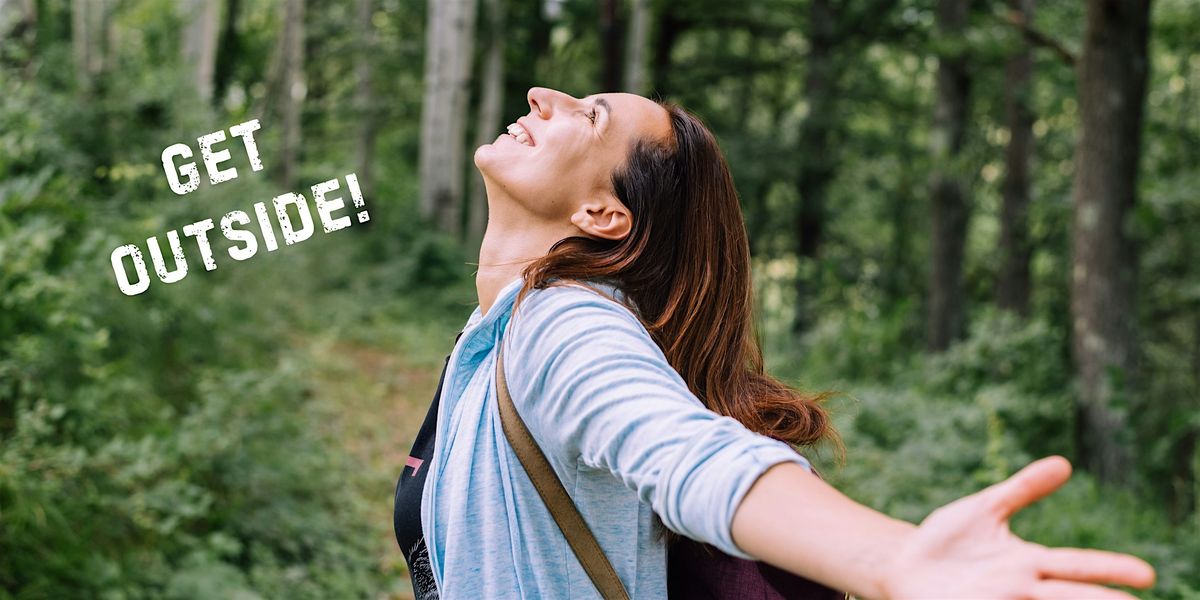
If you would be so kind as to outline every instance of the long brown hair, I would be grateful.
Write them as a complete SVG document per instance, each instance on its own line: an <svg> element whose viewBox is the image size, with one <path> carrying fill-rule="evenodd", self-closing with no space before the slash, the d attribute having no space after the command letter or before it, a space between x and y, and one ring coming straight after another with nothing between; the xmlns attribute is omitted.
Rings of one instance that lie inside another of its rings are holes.
<svg viewBox="0 0 1200 600"><path fill-rule="evenodd" d="M626 164L611 176L617 198L632 212L632 230L619 242L572 236L557 242L547 254L526 267L518 302L528 291L570 281L599 280L614 282L672 365L693 392L710 410L736 419L752 431L797 445L812 445L822 440L839 441L822 403L827 394L808 394L795 390L765 373L760 345L752 321L753 298L748 241L738 196L727 164L714 137L696 117L674 104L663 104L671 119L672 136L665 140L641 140L634 146Z"/></svg>

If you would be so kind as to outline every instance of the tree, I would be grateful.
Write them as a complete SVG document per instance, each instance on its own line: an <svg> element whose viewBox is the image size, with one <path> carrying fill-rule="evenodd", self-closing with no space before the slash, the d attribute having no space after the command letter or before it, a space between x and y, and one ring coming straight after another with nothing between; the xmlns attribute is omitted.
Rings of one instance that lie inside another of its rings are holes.
<svg viewBox="0 0 1200 600"><path fill-rule="evenodd" d="M505 44L508 34L506 27L505 0L485 0L487 42L482 69L482 88L477 117L475 147L490 143L500 131L505 87ZM481 175L475 170L472 179L472 190L469 208L468 229L468 240L473 247L480 243L486 226L487 214L487 199Z"/></svg>
<svg viewBox="0 0 1200 600"><path fill-rule="evenodd" d="M1030 261L1032 249L1028 229L1028 212L1031 199L1030 160L1033 153L1033 115L1029 104L1030 82L1033 66L1032 49L1028 41L1022 38L1019 46L1007 60L1004 93L1004 101L1007 125L1010 135L1005 152L1005 177L1002 188L1002 205L1000 215L1000 239L1001 265L996 287L996 300L998 307L1026 316L1030 307ZM1013 15L1023 23L1031 22L1036 0L1008 0Z"/></svg>
<svg viewBox="0 0 1200 600"><path fill-rule="evenodd" d="M841 72L844 65L854 64L864 49L889 33L888 16L898 3L894 0L875 0L859 3L811 0L808 5L807 22L805 31L808 42L803 92L807 113L800 126L799 137L800 151L795 170L795 186L800 199L792 223L792 238L800 266L794 282L796 297L793 333L803 333L815 319L816 308L813 301L821 276L821 253L830 216L828 197L830 188L836 179L840 159L838 137L845 129L841 106L846 100L846 83L842 81Z"/></svg>
<svg viewBox="0 0 1200 600"><path fill-rule="evenodd" d="M77 79L85 88L89 88L95 77L106 68L107 43L110 14L109 0L73 0L71 7L72 39L72 49Z"/></svg>
<svg viewBox="0 0 1200 600"><path fill-rule="evenodd" d="M672 55L676 43L682 34L686 32L690 24L677 16L668 5L657 20L657 29L652 60L653 66L651 76L654 92L661 96L666 96L672 91L669 84L672 62Z"/></svg>
<svg viewBox="0 0 1200 600"><path fill-rule="evenodd" d="M645 94L647 87L646 59L651 16L649 0L632 0L628 35L626 47L623 90L635 94Z"/></svg>
<svg viewBox="0 0 1200 600"><path fill-rule="evenodd" d="M828 188L836 173L836 160L833 155L832 140L837 117L835 113L838 93L836 86L837 69L833 55L837 41L837 28L836 15L829 0L812 0L809 8L808 30L809 48L804 86L804 95L808 108L808 114L801 125L800 138L801 156L799 161L796 184L800 199L794 225L797 255L801 262L801 268L796 278L796 315L793 331L800 332L805 330L812 319L812 304L810 300L815 275L809 272L817 268L826 219L826 197Z"/></svg>
<svg viewBox="0 0 1200 600"><path fill-rule="evenodd" d="M938 60L937 85L931 145L934 166L930 178L931 210L931 261L926 343L931 352L944 350L963 334L965 319L965 294L963 282L963 261L969 210L967 184L958 164L965 134L971 78L963 48L963 35L969 11L970 0L939 0L936 10L937 30L944 46Z"/></svg>
<svg viewBox="0 0 1200 600"><path fill-rule="evenodd" d="M276 78L278 82L278 103L281 119L281 158L278 176L281 185L291 188L295 181L297 156L301 141L300 110L305 95L304 60L304 29L305 0L285 0L283 28L277 49Z"/></svg>
<svg viewBox="0 0 1200 600"><path fill-rule="evenodd" d="M421 213L444 232L458 234L463 197L465 132L476 15L476 2L472 0L429 0L426 34L425 87L423 96L419 169L421 181Z"/></svg>
<svg viewBox="0 0 1200 600"><path fill-rule="evenodd" d="M224 14L215 62L213 101L217 105L224 99L234 75L236 57L240 55L240 40L237 27L240 4L240 0L226 0Z"/></svg>
<svg viewBox="0 0 1200 600"><path fill-rule="evenodd" d="M1137 181L1148 66L1149 0L1089 0L1082 53L1078 66L1078 89L1080 125L1073 182L1073 264L1071 274L1072 350L1079 382L1078 417L1078 440L1082 463L1104 482L1126 482L1131 461L1129 446L1126 442L1126 403L1135 366L1135 283L1137 255L1124 223L1136 204Z"/></svg>
<svg viewBox="0 0 1200 600"><path fill-rule="evenodd" d="M376 111L376 101L373 82L373 59L376 45L375 30L373 23L374 0L356 0L356 23L360 36L354 63L357 90L358 128L356 139L356 174L365 196L372 199L374 189L372 171L377 126Z"/></svg>
<svg viewBox="0 0 1200 600"><path fill-rule="evenodd" d="M601 53L601 91L606 92L617 91L621 89L622 80L621 73L622 62L621 57L621 36L618 13L618 6L619 0L600 0L599 7L599 29Z"/></svg>
<svg viewBox="0 0 1200 600"><path fill-rule="evenodd" d="M190 70L191 82L201 99L207 102L211 101L213 96L218 33L219 7L218 2L211 0L188 0L182 7L182 17L185 24L182 47L183 65Z"/></svg>

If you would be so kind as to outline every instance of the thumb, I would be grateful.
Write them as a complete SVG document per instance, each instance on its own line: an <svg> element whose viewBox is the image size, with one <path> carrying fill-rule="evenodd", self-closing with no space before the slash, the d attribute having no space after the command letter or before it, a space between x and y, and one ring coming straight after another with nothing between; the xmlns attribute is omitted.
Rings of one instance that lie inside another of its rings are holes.
<svg viewBox="0 0 1200 600"><path fill-rule="evenodd" d="M1017 512L1052 493L1066 483L1071 474L1071 463L1062 456L1050 456L1031 463L1007 479L984 489L979 493L1002 520L1008 520Z"/></svg>

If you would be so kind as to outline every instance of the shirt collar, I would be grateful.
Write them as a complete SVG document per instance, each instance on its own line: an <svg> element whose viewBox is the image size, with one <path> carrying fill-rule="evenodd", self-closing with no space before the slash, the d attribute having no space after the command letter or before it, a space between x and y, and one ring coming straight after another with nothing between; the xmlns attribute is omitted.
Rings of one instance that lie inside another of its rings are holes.
<svg viewBox="0 0 1200 600"><path fill-rule="evenodd" d="M519 275L504 285L498 293L492 305L486 315L483 314L480 306L476 305L466 324L466 328L473 327L485 320L494 321L497 315L507 312L511 305L515 302L515 298L521 287L524 279Z"/></svg>

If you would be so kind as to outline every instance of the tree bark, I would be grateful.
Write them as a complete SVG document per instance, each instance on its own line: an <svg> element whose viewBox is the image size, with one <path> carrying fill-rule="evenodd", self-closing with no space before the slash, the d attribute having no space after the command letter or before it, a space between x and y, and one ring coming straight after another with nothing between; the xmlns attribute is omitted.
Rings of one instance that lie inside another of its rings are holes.
<svg viewBox="0 0 1200 600"><path fill-rule="evenodd" d="M356 16L357 28L360 33L359 46L354 65L356 80L356 103L358 111L358 129L356 137L356 174L364 195L370 199L374 194L374 183L372 170L377 126L376 119L376 101L373 82L373 62L376 46L376 35L373 23L374 7L374 0L356 0Z"/></svg>
<svg viewBox="0 0 1200 600"><path fill-rule="evenodd" d="M609 92L620 91L622 82L621 71L622 64L621 55L621 37L620 33L618 7L619 0L600 0L599 30L602 60L601 87L601 92Z"/></svg>
<svg viewBox="0 0 1200 600"><path fill-rule="evenodd" d="M492 142L500 132L505 86L505 62L504 58L507 38L505 0L484 0L488 44L482 70L482 90L478 109L475 148ZM472 249L477 249L482 239L487 222L487 198L482 177L476 169L472 172L472 189L468 222L468 240Z"/></svg>
<svg viewBox="0 0 1200 600"><path fill-rule="evenodd" d="M959 47L939 57L935 106L931 146L934 166L930 178L932 235L927 332L927 348L932 351L942 351L963 334L965 321L965 294L963 282L963 262L969 210L967 183L958 164L965 134L969 98L970 78L965 52ZM936 11L936 21L940 36L956 46L961 44L969 10L970 0L939 0Z"/></svg>
<svg viewBox="0 0 1200 600"><path fill-rule="evenodd" d="M83 87L90 88L94 78L104 70L107 41L107 31L109 0L72 0L71 8L72 30L72 48L77 80Z"/></svg>
<svg viewBox="0 0 1200 600"><path fill-rule="evenodd" d="M676 41L686 28L686 24L671 12L672 5L668 4L663 8L663 14L658 18L653 60L652 78L654 91L658 96L665 97L670 94L670 78L672 55Z"/></svg>
<svg viewBox="0 0 1200 600"><path fill-rule="evenodd" d="M240 4L240 0L226 0L215 66L213 99L214 105L218 105L223 101L233 77L235 63L238 59L240 40L238 35L237 26Z"/></svg>
<svg viewBox="0 0 1200 600"><path fill-rule="evenodd" d="M1080 127L1073 184L1073 259L1071 297L1073 324L1072 348L1079 382L1078 415L1079 449L1083 465L1105 483L1127 482L1132 460L1131 444L1127 440L1127 408L1136 359L1135 330L1136 252L1124 225L1135 204L1148 64L1148 28L1150 7L1148 0L1089 0L1082 55L1078 67Z"/></svg>
<svg viewBox="0 0 1200 600"><path fill-rule="evenodd" d="M794 236L800 267L795 281L796 301L794 332L804 332L812 322L812 296L819 278L817 273L827 214L826 199L828 188L836 173L836 160L832 141L837 115L836 67L834 58L837 30L836 15L830 0L812 0L808 17L809 49L804 91L808 112L800 131L801 158L798 165L796 185L801 201L794 220Z"/></svg>
<svg viewBox="0 0 1200 600"><path fill-rule="evenodd" d="M285 0L284 11L284 19L278 66L280 70L280 91L279 98L281 121L281 157L279 175L280 184L287 188L293 188L296 178L296 165L302 135L300 121L301 106L305 95L304 67L305 7L304 0Z"/></svg>
<svg viewBox="0 0 1200 600"><path fill-rule="evenodd" d="M627 92L642 95L646 93L647 87L647 81L646 62L647 58L648 38L651 17L650 0L632 0L625 60L623 89Z"/></svg>
<svg viewBox="0 0 1200 600"><path fill-rule="evenodd" d="M429 0L426 35L425 84L423 100L420 161L422 214L444 232L455 234L459 232L463 199L465 130L476 18L476 2L472 0Z"/></svg>
<svg viewBox="0 0 1200 600"><path fill-rule="evenodd" d="M211 102L213 94L218 32L219 6L216 0L189 0L182 5L182 15L185 25L182 47L183 66L189 70L193 87L204 102Z"/></svg>
<svg viewBox="0 0 1200 600"><path fill-rule="evenodd" d="M1032 48L1023 38L1020 47L1007 61L1004 97L1007 123L1010 135L1005 154L1006 174L1002 190L1002 205L1000 215L1000 237L1001 265L996 288L996 300L999 307L1024 316L1029 314L1031 289L1030 264L1032 249L1028 227L1028 213L1031 200L1030 160L1034 151L1033 125L1034 119L1029 103L1030 83L1033 67ZM1036 0L1009 0L1010 9L1025 23L1031 22Z"/></svg>

